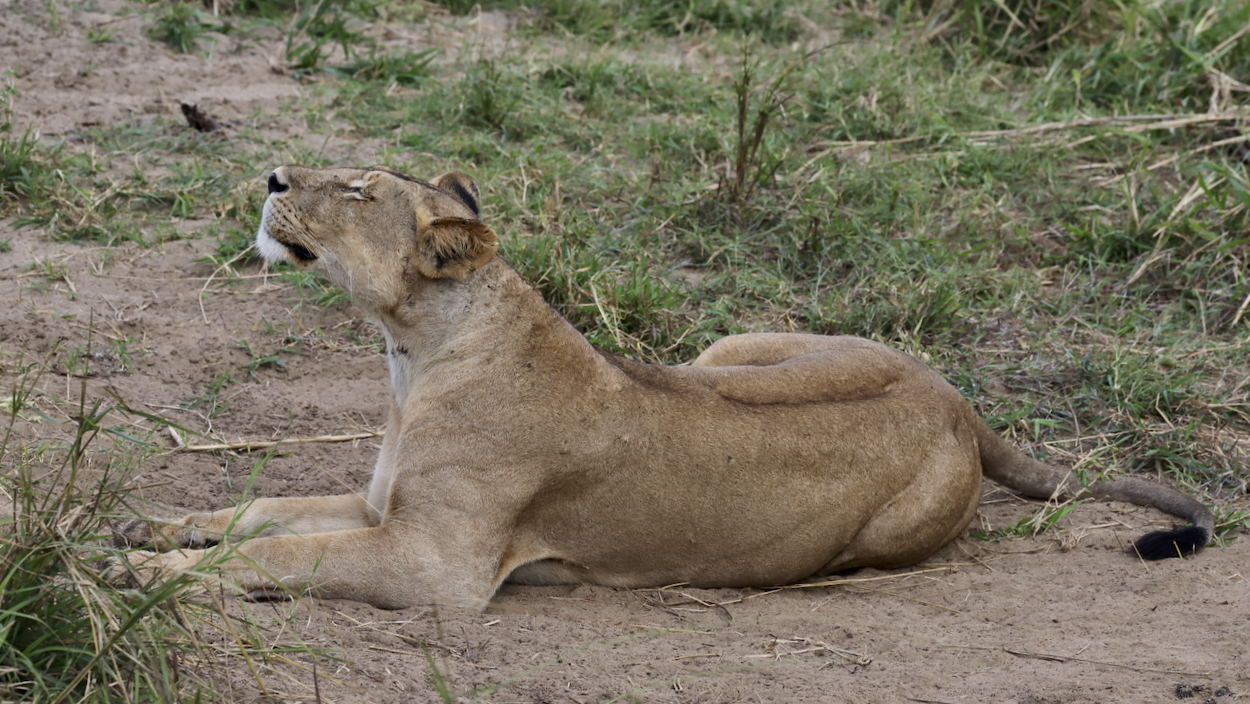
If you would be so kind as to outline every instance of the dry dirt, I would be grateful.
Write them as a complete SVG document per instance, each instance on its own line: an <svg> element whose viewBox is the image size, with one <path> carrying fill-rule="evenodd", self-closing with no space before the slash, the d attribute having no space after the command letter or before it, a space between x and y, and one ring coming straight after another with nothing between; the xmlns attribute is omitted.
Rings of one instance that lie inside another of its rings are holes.
<svg viewBox="0 0 1250 704"><path fill-rule="evenodd" d="M627 591L595 587L504 587L485 614L416 608L388 613L355 603L321 601L231 606L266 625L275 641L293 633L328 652L318 663L316 693L311 671L289 667L264 679L273 701L398 702L435 701L436 670L457 690L480 688L472 697L499 702L677 701L682 702L1011 702L1023 703L1228 701L1250 691L1250 542L1243 538L1190 559L1147 565L1124 553L1123 546L1164 515L1124 505L1088 503L1069 514L1051 535L989 544L964 536L915 570L856 572L844 586L777 591L701 590ZM106 249L51 242L40 230L0 222L0 239L13 247L0 255L0 381L7 394L20 363L51 359L54 371L41 377L36 404L53 417L65 418L63 399L77 398L82 376L67 375L73 350L89 350L88 395L114 393L130 405L226 440L350 433L380 425L388 386L384 361L373 345L357 341L374 333L353 308L297 307L293 292L256 278L204 285L215 269L198 261L215 248L211 238L190 238L147 249L129 245ZM301 86L271 70L268 56L280 53L278 39L203 58L174 55L143 37L141 18L116 14L126 5L105 3L99 13L60 7L60 32L47 28L45 3L0 0L0 68L12 69L18 122L67 137L83 125L143 121L183 100L203 104L219 119L248 119L267 134L299 139ZM230 506L244 489L253 459L247 456L173 450L147 458L133 481L143 499L181 511ZM293 446L266 464L252 487L257 496L325 494L366 487L377 441ZM222 700L257 701L263 694L240 660L215 675ZM988 490L982 518L996 528L1019 520L1036 509ZM233 375L214 409L179 410L224 371ZM299 352L282 354L283 367L244 371L251 358L240 342L264 353L286 344ZM65 431L47 420L20 422L19 436L33 442ZM105 22L122 43L91 44L86 31ZM342 160L370 161L369 145L342 141ZM63 263L65 276L52 281L31 267L36 260ZM110 351L111 338L130 338L130 366ZM293 339L285 344L270 328L288 329ZM87 61L97 66L89 77L78 72ZM429 641L432 666L420 646Z"/></svg>

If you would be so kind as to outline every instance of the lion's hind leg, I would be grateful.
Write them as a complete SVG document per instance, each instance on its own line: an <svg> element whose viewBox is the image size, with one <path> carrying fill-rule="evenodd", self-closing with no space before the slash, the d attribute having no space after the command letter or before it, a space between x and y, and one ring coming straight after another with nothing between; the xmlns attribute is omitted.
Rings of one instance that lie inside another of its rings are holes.
<svg viewBox="0 0 1250 704"><path fill-rule="evenodd" d="M837 403L864 399L903 389L911 379L923 379L923 387L932 387L941 380L924 376L937 374L916 359L864 338L762 333L723 337L707 349L683 372L687 379L708 386L725 399L748 404Z"/></svg>
<svg viewBox="0 0 1250 704"><path fill-rule="evenodd" d="M879 510L858 532L846 547L819 572L824 573L860 567L899 568L919 563L963 533L974 516L980 501L982 482L976 457L968 453L967 448L974 447L970 437L965 434L935 440L935 452L918 462L919 468L912 482Z"/></svg>
<svg viewBox="0 0 1250 704"><path fill-rule="evenodd" d="M789 333L750 333L724 337L709 346L692 362L692 366L718 367L723 366L771 366L815 352L854 350L880 346L879 344L862 338Z"/></svg>

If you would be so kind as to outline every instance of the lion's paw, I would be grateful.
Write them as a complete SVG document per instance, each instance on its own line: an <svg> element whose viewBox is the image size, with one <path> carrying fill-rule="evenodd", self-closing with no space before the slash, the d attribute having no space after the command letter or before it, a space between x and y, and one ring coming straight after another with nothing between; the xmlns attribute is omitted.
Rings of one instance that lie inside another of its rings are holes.
<svg viewBox="0 0 1250 704"><path fill-rule="evenodd" d="M174 541L179 548L205 549L217 546L221 541L221 536L217 534L206 532L194 526L190 518L185 521L187 525L177 528Z"/></svg>
<svg viewBox="0 0 1250 704"><path fill-rule="evenodd" d="M119 588L139 588L145 586L160 577L161 567L159 558L161 554L146 550L139 550L108 560L100 575L106 583Z"/></svg>
<svg viewBox="0 0 1250 704"><path fill-rule="evenodd" d="M196 524L206 524L212 517L207 514L190 516L177 522L171 523L141 519L114 520L111 525L113 546L121 549L140 548L163 552L181 549L205 549L218 545L222 539L220 535L200 529Z"/></svg>
<svg viewBox="0 0 1250 704"><path fill-rule="evenodd" d="M117 548L146 548L152 546L153 531L149 522L141 519L125 519L112 521L111 525L113 546Z"/></svg>
<svg viewBox="0 0 1250 704"><path fill-rule="evenodd" d="M135 550L109 560L101 575L106 582L114 586L124 588L139 588L155 582L162 582L170 579L184 571L193 570L200 565L205 556L204 551L194 550L176 550L168 552L155 552L148 550Z"/></svg>

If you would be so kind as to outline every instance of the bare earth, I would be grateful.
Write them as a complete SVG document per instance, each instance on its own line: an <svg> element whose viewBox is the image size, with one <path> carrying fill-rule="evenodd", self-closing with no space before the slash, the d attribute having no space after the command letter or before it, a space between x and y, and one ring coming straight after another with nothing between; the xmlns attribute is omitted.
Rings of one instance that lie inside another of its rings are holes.
<svg viewBox="0 0 1250 704"><path fill-rule="evenodd" d="M504 587L485 614L423 608L389 612L354 603L304 600L297 604L233 604L279 642L297 637L327 652L313 671L289 666L263 671L265 694L242 661L229 661L213 676L224 701L414 702L436 700L436 672L466 698L502 702L672 701L677 702L1109 702L1226 701L1250 691L1250 542L1242 538L1189 559L1146 565L1122 550L1134 537L1169 520L1157 512L1118 504L1086 503L1061 521L1056 531L1031 539L988 544L965 536L914 570L855 572L840 586L764 591L667 589L626 591L595 587ZM186 427L230 441L356 433L381 425L389 378L377 348L353 341L376 334L351 307L297 307L293 291L251 277L223 286L201 259L217 246L213 238L192 238L145 249L131 245L102 249L52 242L39 230L0 222L0 238L13 246L0 257L0 382L6 395L17 379L19 364L52 360L34 403L51 417L64 420L82 380L65 374L72 350L91 348L89 398L115 394L133 408L167 416ZM179 100L200 103L220 119L244 120L267 135L301 140L300 84L271 70L267 55L280 55L280 41L250 43L239 54L219 49L211 60L175 55L144 37L142 19L115 14L126 5L110 2L98 13L62 8L60 35L39 22L45 3L0 0L0 67L14 70L16 124L71 138L81 125L137 122L172 111ZM244 490L255 456L172 450L146 458L132 482L150 511L176 513L231 506ZM328 494L366 487L379 442L370 440L290 446L261 469L252 489L256 496ZM1037 509L988 486L982 520L994 528L1015 523ZM244 371L251 358L240 341L263 353L284 345L268 326L289 330L299 354L282 353L283 367ZM208 407L179 410L222 372L232 373L213 416ZM334 140L328 148L346 163L373 161L369 143ZM65 432L47 420L32 418L18 424L20 438L33 442ZM125 43L89 44L86 31L105 22ZM52 281L31 267L37 261L64 263L65 277ZM111 351L110 338L130 338L131 369ZM89 61L98 68L88 77L77 73ZM204 222L177 223L191 232ZM453 41L451 31L428 41Z"/></svg>

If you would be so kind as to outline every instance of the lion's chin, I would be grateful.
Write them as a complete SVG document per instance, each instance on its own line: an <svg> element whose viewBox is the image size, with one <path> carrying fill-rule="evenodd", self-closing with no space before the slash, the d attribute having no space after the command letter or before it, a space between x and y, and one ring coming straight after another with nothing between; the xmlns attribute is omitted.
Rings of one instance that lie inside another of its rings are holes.
<svg viewBox="0 0 1250 704"><path fill-rule="evenodd" d="M256 242L256 248L261 257L269 264L274 264L283 261L289 261L289 255L285 247L268 233L263 224L257 235Z"/></svg>
<svg viewBox="0 0 1250 704"><path fill-rule="evenodd" d="M314 252L298 242L285 242L277 238L270 232L271 208L270 202L266 200L256 239L256 247L260 255L270 264L285 261L298 264L307 264L314 261L319 257Z"/></svg>
<svg viewBox="0 0 1250 704"><path fill-rule="evenodd" d="M255 246L259 254L267 263L272 264L282 261L288 261L290 255L284 246L270 234L268 226L271 214L271 205L268 198L264 205L261 218L261 223L256 236Z"/></svg>

